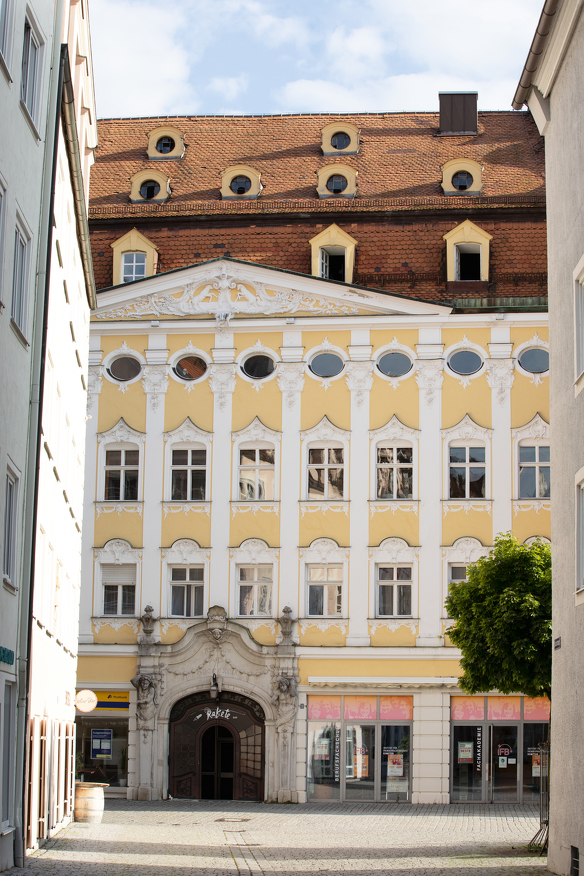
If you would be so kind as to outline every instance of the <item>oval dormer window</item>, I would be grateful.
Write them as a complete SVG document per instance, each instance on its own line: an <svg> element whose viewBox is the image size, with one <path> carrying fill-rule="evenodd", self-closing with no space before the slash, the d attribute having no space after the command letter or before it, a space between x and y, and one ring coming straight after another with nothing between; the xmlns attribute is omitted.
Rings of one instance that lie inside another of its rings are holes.
<svg viewBox="0 0 584 876"><path fill-rule="evenodd" d="M251 186L251 181L247 176L240 175L233 178L230 184L231 191L235 194L240 195L246 194L250 190Z"/></svg>
<svg viewBox="0 0 584 876"><path fill-rule="evenodd" d="M141 184L140 189L140 195L146 200L154 199L158 195L160 191L160 185L156 181L152 180L147 180Z"/></svg>

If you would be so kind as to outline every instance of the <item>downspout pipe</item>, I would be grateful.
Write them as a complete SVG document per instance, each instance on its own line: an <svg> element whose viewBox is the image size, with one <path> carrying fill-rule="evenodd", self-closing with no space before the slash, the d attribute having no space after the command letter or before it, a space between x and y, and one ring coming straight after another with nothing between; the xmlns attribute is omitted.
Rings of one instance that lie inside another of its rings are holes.
<svg viewBox="0 0 584 876"><path fill-rule="evenodd" d="M513 110L521 110L526 102L532 84L533 78L538 68L543 53L547 44L548 38L560 0L546 0L531 45L512 103Z"/></svg>
<svg viewBox="0 0 584 876"><path fill-rule="evenodd" d="M61 46L57 90L57 103L55 115L55 125L53 134L51 180L48 207L48 219L41 336L39 356L38 389L34 477L34 495L31 525L30 548L30 572L28 594L28 621L26 674L25 757L23 773L22 804L22 824L17 827L15 842L15 865L23 868L26 851L26 834L28 819L28 790L30 762L30 743L28 729L30 725L30 698L32 635L34 619L34 590L36 566L35 561L37 533L40 472L42 445L42 424L48 325L53 233L54 223L53 219L56 187L58 150L61 117L60 106L62 97L64 72L67 61L67 45Z"/></svg>

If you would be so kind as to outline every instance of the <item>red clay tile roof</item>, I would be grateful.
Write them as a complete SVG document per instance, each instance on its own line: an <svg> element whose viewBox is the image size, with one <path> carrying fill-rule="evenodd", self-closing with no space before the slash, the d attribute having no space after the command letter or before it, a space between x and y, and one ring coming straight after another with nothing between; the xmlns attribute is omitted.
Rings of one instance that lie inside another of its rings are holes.
<svg viewBox="0 0 584 876"><path fill-rule="evenodd" d="M456 207L488 209L494 205L541 205L544 195L544 146L529 112L479 112L478 135L439 136L437 113L405 113L256 116L201 116L103 120L98 123L99 143L91 176L90 218L178 215L313 211L352 213L365 210L442 210ZM470 157L483 165L483 197L444 196L441 189L441 164L458 157ZM240 162L260 171L263 190L257 201L220 201L221 170ZM336 198L320 200L316 193L317 169L339 161L358 170L358 194L355 200ZM151 167L169 174L172 193L167 204L129 204L130 177L138 171ZM320 129L334 120L351 122L360 129L360 153L352 156L322 156ZM184 132L186 149L183 160L149 161L146 153L148 132L167 123Z"/></svg>

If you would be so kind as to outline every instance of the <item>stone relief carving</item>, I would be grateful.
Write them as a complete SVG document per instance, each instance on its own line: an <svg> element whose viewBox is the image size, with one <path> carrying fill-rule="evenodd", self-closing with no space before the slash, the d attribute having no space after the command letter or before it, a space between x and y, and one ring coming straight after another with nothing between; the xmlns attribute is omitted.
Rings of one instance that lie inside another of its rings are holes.
<svg viewBox="0 0 584 876"><path fill-rule="evenodd" d="M200 442L206 444L210 444L213 438L212 434L196 426L188 416L181 425L173 430L163 433L164 441L172 443L189 443Z"/></svg>
<svg viewBox="0 0 584 876"><path fill-rule="evenodd" d="M266 542L260 539L247 539L242 542L239 548L234 548L230 550L230 558L239 563L259 564L264 563L273 563L277 561L279 557L279 548L269 548Z"/></svg>
<svg viewBox="0 0 584 876"><path fill-rule="evenodd" d="M345 547L340 547L334 540L327 538L320 538L313 541L308 548L301 548L299 552L301 558L310 563L337 563L342 562L349 557L349 548Z"/></svg>
<svg viewBox="0 0 584 876"><path fill-rule="evenodd" d="M131 680L132 685L134 686L137 692L137 726L139 730L153 730L152 721L159 705L160 679L156 674L137 674Z"/></svg>
<svg viewBox="0 0 584 876"><path fill-rule="evenodd" d="M345 635L347 631L347 619L331 618L323 619L311 618L307 618L298 621L300 628L304 633L310 627L316 627L320 632L325 632L332 627L337 627L342 634Z"/></svg>
<svg viewBox="0 0 584 876"><path fill-rule="evenodd" d="M492 503L490 500L486 501L476 500L460 501L454 500L456 501L442 501L443 515L445 518L449 512L454 512L463 511L467 514L471 511L487 511L490 517L492 513Z"/></svg>
<svg viewBox="0 0 584 876"><path fill-rule="evenodd" d="M184 538L174 542L170 548L162 549L162 557L170 563L191 564L204 562L210 558L210 549L202 549L195 540Z"/></svg>
<svg viewBox="0 0 584 876"><path fill-rule="evenodd" d="M277 710L276 729L279 734L289 734L292 732L298 707L297 685L296 678L292 676L280 676L276 681L275 690L272 696L271 701Z"/></svg>
<svg viewBox="0 0 584 876"><path fill-rule="evenodd" d="M293 363L279 363L277 367L278 373L276 379L281 392L285 397L287 406L291 409L295 406L298 393L302 391L305 381L305 365L303 362Z"/></svg>
<svg viewBox="0 0 584 876"><path fill-rule="evenodd" d="M509 396L515 378L514 373L514 363L512 359L486 359L487 372L486 374L488 384L490 388L496 391L496 397L499 404L503 405Z"/></svg>
<svg viewBox="0 0 584 876"><path fill-rule="evenodd" d="M398 500L387 500L380 502L370 502L370 516L373 517L375 513L383 513L389 511L395 515L398 511L409 512L414 512L417 517L418 515L418 501L406 502L401 502Z"/></svg>
<svg viewBox="0 0 584 876"><path fill-rule="evenodd" d="M95 629L95 633L100 631L101 627L106 626L110 627L117 632L124 626L129 626L133 632L137 634L139 630L139 622L137 619L129 618L101 617L91 619Z"/></svg>
<svg viewBox="0 0 584 876"><path fill-rule="evenodd" d="M210 516L210 502L163 502L163 507L164 517L166 518L169 513L173 514L183 512L186 516L189 512L198 513L204 513L208 516Z"/></svg>
<svg viewBox="0 0 584 876"><path fill-rule="evenodd" d="M125 563L134 563L142 559L142 551L131 547L130 543L122 539L112 539L105 544L103 548L94 550L94 558L102 563L112 563L118 565Z"/></svg>
<svg viewBox="0 0 584 876"><path fill-rule="evenodd" d="M232 432L232 441L261 441L280 442L283 433L275 431L264 425L257 415L252 422L245 428L236 432Z"/></svg>
<svg viewBox="0 0 584 876"><path fill-rule="evenodd" d="M117 502L113 504L103 501L95 503L95 508L98 520L102 513L106 514L115 512L120 516L122 512L138 513L141 518L143 507L142 502L128 504L123 502Z"/></svg>
<svg viewBox="0 0 584 876"><path fill-rule="evenodd" d="M146 438L145 433L139 432L128 425L122 417L117 424L109 430L97 435L97 439L99 443L105 442L110 443L144 443Z"/></svg>
<svg viewBox="0 0 584 876"><path fill-rule="evenodd" d="M443 558L451 562L456 561L462 562L466 564L475 562L482 556L486 556L491 548L483 546L481 542L477 539L472 537L464 537L456 540L452 546L447 546L443 547Z"/></svg>
<svg viewBox="0 0 584 876"><path fill-rule="evenodd" d="M392 632L394 632L403 627L407 627L411 633L415 634L417 630L417 626L419 622L418 618L408 618L389 618L377 620L369 623L370 633L374 634L380 629L384 628Z"/></svg>
<svg viewBox="0 0 584 876"><path fill-rule="evenodd" d="M103 369L101 365L93 365L88 368L87 402L87 413L93 408L96 398L100 394L103 383Z"/></svg>
<svg viewBox="0 0 584 876"><path fill-rule="evenodd" d="M410 563L419 558L419 554L420 548L416 546L410 546L404 539L396 537L392 537L384 539L378 547L370 548L369 553L370 558L378 561L391 563L406 562Z"/></svg>
<svg viewBox="0 0 584 876"><path fill-rule="evenodd" d="M476 438L480 438L486 441L489 439L493 431L492 429L480 426L467 413L460 422L451 428L441 430L441 437L450 440L461 439L468 440Z"/></svg>
<svg viewBox="0 0 584 876"><path fill-rule="evenodd" d="M518 428L512 429L512 437L517 440L528 438L539 440L549 439L550 435L550 428L548 423L537 413L530 422L523 426Z"/></svg>
<svg viewBox="0 0 584 876"><path fill-rule="evenodd" d="M210 368L209 385L212 392L218 396L218 405L220 409L224 409L227 403L227 396L234 392L236 383L236 372L237 366L234 364L213 364Z"/></svg>
<svg viewBox="0 0 584 876"><path fill-rule="evenodd" d="M339 428L330 421L326 414L317 425L307 430L301 431L300 436L302 441L308 440L313 441L326 441L339 440L341 441L348 440L350 436L350 432Z"/></svg>
<svg viewBox="0 0 584 876"><path fill-rule="evenodd" d="M437 391L440 390L443 383L444 377L443 371L445 362L441 359L432 360L418 359L415 362L415 379L418 386L423 392L423 397L428 405L433 405Z"/></svg>
<svg viewBox="0 0 584 876"><path fill-rule="evenodd" d="M369 431L370 438L375 441L388 440L392 441L400 439L406 439L412 441L419 439L420 431L407 426L394 414L386 424L374 430Z"/></svg>
<svg viewBox="0 0 584 876"><path fill-rule="evenodd" d="M369 361L364 361L360 362L348 362L345 367L346 373L345 380L348 387L351 392L356 394L356 403L357 407L361 407L365 403L366 395L372 388L374 376L373 371L373 363Z"/></svg>
<svg viewBox="0 0 584 876"><path fill-rule="evenodd" d="M551 504L549 500L534 500L530 502L520 501L514 501L513 504L514 517L516 517L519 512L528 511L534 511L537 515L542 510L551 511Z"/></svg>
<svg viewBox="0 0 584 876"><path fill-rule="evenodd" d="M149 397L150 405L155 412L158 409L160 401L160 396L166 393L169 385L168 366L164 365L152 365L143 367L142 387Z"/></svg>
<svg viewBox="0 0 584 876"><path fill-rule="evenodd" d="M336 503L328 501L310 502L304 501L300 503L301 517L303 519L306 513L321 513L325 515L329 511L333 513L343 513L348 517L349 502Z"/></svg>
<svg viewBox="0 0 584 876"><path fill-rule="evenodd" d="M279 516L279 503L263 503L259 501L251 501L248 503L231 503L232 518L234 518L237 513L246 513L251 511L254 516L259 512L268 513L275 513L278 518Z"/></svg>
<svg viewBox="0 0 584 876"><path fill-rule="evenodd" d="M147 605L144 610L144 614L140 617L143 635L147 637L151 637L153 633L155 624L157 619L153 617L153 613L154 609L151 605Z"/></svg>
<svg viewBox="0 0 584 876"><path fill-rule="evenodd" d="M239 271L222 266L218 274L211 276L202 276L187 284L179 297L175 297L173 293L156 293L138 298L128 304L115 307L97 314L98 319L140 318L148 316L172 315L177 316L209 315L216 317L219 328L228 328L229 321L235 314L256 315L270 315L306 311L320 315L353 314L358 312L357 307L313 296L308 296L295 290L271 289L267 291L264 283L253 281L254 292L250 290L251 282L243 278Z"/></svg>
<svg viewBox="0 0 584 876"><path fill-rule="evenodd" d="M283 640L279 643L284 645L293 644L292 634L293 626L295 622L292 616L292 610L289 606L285 606L282 610L282 616L278 618L278 622Z"/></svg>

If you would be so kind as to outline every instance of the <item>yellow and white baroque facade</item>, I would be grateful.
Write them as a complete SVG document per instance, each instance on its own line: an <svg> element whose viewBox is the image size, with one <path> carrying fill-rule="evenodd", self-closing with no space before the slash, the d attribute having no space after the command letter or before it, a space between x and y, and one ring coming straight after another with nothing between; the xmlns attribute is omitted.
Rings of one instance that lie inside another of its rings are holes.
<svg viewBox="0 0 584 876"><path fill-rule="evenodd" d="M450 725L452 696L458 696L459 652L449 644L444 603L450 581L492 546L497 533L513 530L520 541L551 535L544 466L549 424L547 374L527 371L518 362L524 350L547 350L547 313L453 313L450 307L350 287L255 265L222 260L156 276L101 292L91 327L88 429L78 687L125 695L128 704L115 712L100 704L102 718L128 717L128 797L210 796L204 777L197 777L196 726L185 729L186 715L221 717L240 706L263 743L234 797L300 801L308 799L397 799L399 767L379 766L394 750L384 736L386 724L407 724L411 746L401 800L438 803L451 800ZM519 481L519 447L534 447L538 496L522 499ZM367 738L342 721L361 718L380 733L378 764L362 756ZM409 371L396 377L381 372L379 362L393 352L409 359ZM472 374L457 373L451 357L460 352L475 355ZM361 778L361 796L349 787L351 777ZM323 735L323 720L338 729Z"/></svg>

